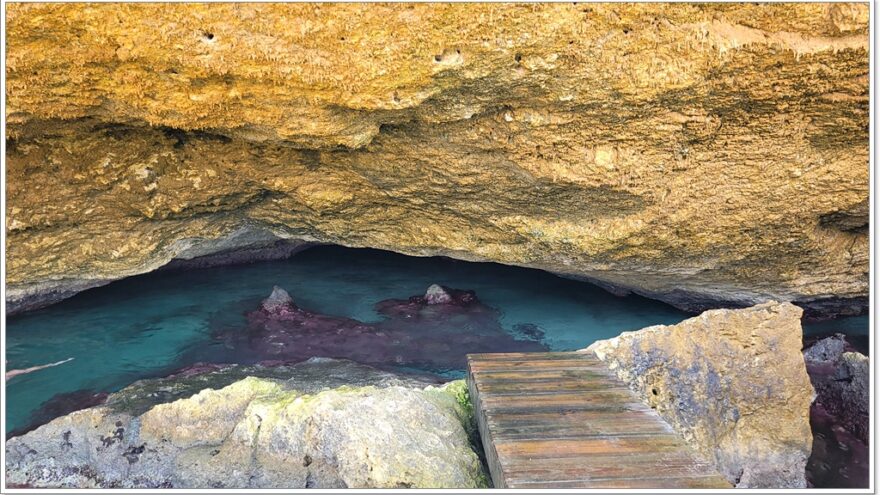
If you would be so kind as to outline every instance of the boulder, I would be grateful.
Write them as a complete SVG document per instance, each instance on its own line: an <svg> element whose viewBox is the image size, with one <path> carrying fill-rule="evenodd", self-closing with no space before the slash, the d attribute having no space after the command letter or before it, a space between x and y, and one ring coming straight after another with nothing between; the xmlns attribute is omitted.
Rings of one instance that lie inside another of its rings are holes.
<svg viewBox="0 0 880 495"><path fill-rule="evenodd" d="M219 389L209 388L190 396L152 406L145 412L138 412L139 399L151 395L151 382L142 382L111 396L106 404L66 415L25 435L8 440L6 447L6 471L10 483L35 487L64 488L122 487L127 488L474 488L487 486L487 479L471 442L472 418L463 381L426 387L413 380L390 377L388 373L372 370L376 373L358 384L326 388L306 383L298 390L297 383L278 378L245 377ZM328 365L338 363L350 371L353 363L331 360L318 360L300 366L294 377L303 378L305 369L315 366L317 374L328 371ZM229 369L207 373L229 378ZM166 378L159 387L174 389ZM358 376L365 379L371 372L361 370ZM183 377L189 387L194 377Z"/></svg>
<svg viewBox="0 0 880 495"><path fill-rule="evenodd" d="M595 343L585 350L594 353L612 369L698 451L714 463L720 472L738 488L806 488L805 466L811 450L810 408L814 395L801 353L802 331L800 321L802 310L792 304L771 302L736 310L712 310L672 326L654 326Z"/></svg>
<svg viewBox="0 0 880 495"><path fill-rule="evenodd" d="M426 291L424 298L426 303L430 305L439 304L446 304L452 302L452 298L448 292L441 286L433 283Z"/></svg>
<svg viewBox="0 0 880 495"><path fill-rule="evenodd" d="M836 423L841 425L866 444L869 442L870 406L870 391L869 358L862 354L851 350L843 334L836 335L823 339L804 351L806 366L817 394L817 400L828 414L834 418Z"/></svg>

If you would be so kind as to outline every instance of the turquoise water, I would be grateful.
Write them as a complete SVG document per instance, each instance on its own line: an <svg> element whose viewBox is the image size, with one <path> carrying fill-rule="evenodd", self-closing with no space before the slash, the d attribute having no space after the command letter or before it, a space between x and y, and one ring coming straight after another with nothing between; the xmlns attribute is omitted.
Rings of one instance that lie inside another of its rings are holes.
<svg viewBox="0 0 880 495"><path fill-rule="evenodd" d="M135 277L87 291L47 309L7 319L7 369L21 369L74 357L69 363L11 378L7 383L7 432L30 422L31 415L41 404L57 394L81 390L114 391L141 378L164 375L196 361L245 362L250 360L212 336L219 331L244 330L246 312L256 309L275 284L287 289L299 306L315 312L373 322L381 319L372 306L381 300L422 294L431 283L475 291L481 302L500 310L503 329L516 336L515 325L532 323L545 332L542 343L554 351L584 348L594 341L651 325L676 323L691 316L664 304L636 296L616 297L593 285L564 279L540 271L486 263L471 263L442 258L415 258L379 251L326 246L309 249L288 260L175 272L161 272ZM867 334L867 316L823 324L831 331L838 327ZM461 354L470 352L462 345Z"/></svg>

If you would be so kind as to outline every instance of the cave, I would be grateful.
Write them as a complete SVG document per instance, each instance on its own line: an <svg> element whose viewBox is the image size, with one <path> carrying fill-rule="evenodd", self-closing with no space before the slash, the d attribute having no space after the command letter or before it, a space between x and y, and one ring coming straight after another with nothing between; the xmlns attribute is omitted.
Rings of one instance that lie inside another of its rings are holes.
<svg viewBox="0 0 880 495"><path fill-rule="evenodd" d="M869 8L862 4L560 4L33 4L10 5L6 11L4 380L7 488L615 488L860 488L868 486L871 261Z"/></svg>

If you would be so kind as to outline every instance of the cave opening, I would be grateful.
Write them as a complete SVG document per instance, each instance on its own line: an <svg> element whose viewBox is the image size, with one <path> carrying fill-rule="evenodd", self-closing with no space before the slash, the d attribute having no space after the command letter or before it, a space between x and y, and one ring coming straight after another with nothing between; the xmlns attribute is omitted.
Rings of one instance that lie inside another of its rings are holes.
<svg viewBox="0 0 880 495"><path fill-rule="evenodd" d="M139 379L167 375L199 363L248 365L268 361L298 362L314 357L342 358L388 370L434 375L446 380L464 376L466 354L478 352L561 351L583 349L595 341L652 325L675 324L693 315L666 304L635 295L620 297L589 283L562 278L541 270L490 263L469 262L443 257L414 257L385 251L320 244L283 259L214 266L210 263L172 264L171 268L125 279L86 291L50 307L7 318L8 368L17 369L74 358L63 365L18 378L7 385L11 400L6 432L25 426L34 410L61 393L81 398L117 390ZM284 290L305 315L284 328L255 322L253 315L275 286ZM839 331L867 341L867 316L804 325L809 340ZM458 306L414 308L409 303L435 284L455 294L473 294L475 303Z"/></svg>

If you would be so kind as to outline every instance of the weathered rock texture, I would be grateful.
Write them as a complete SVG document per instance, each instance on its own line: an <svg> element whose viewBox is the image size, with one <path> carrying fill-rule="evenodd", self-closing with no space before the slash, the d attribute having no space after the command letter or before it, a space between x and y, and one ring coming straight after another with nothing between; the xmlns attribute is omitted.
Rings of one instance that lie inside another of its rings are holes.
<svg viewBox="0 0 880 495"><path fill-rule="evenodd" d="M712 310L673 326L654 326L595 343L585 350L596 354L699 451L716 464L720 472L738 487L761 488L802 488L806 486L805 466L811 451L810 407L814 394L801 352L801 309L791 304L771 302L740 310Z"/></svg>
<svg viewBox="0 0 880 495"><path fill-rule="evenodd" d="M161 266L172 259L281 238L380 248L416 255L436 254L536 267L571 276L594 279L621 291L632 290L691 310L724 303L747 305L771 299L811 302L824 313L864 310L868 288L868 6L863 4L504 4L316 5L15 4L8 7L7 94L7 299L13 309L64 297L72 292Z"/></svg>
<svg viewBox="0 0 880 495"><path fill-rule="evenodd" d="M870 377L868 357L849 348L844 335L838 334L819 341L804 352L805 362L817 395L817 402L839 423L867 445L869 441L870 425Z"/></svg>
<svg viewBox="0 0 880 495"><path fill-rule="evenodd" d="M218 389L208 388L188 397L154 405L143 411L144 404L187 390L200 381L190 376L141 382L111 396L105 405L79 411L57 419L21 437L11 438L6 445L6 470L8 483L38 487L244 488L439 487L473 488L485 486L486 479L467 432L472 419L466 398L466 388L461 380L440 387L424 386L352 363L319 359L298 367L289 380L248 377ZM326 389L333 381L335 366L370 385ZM229 369L206 374L201 381L221 381L237 372ZM308 394L297 388L313 389ZM316 379L302 382L308 375Z"/></svg>

